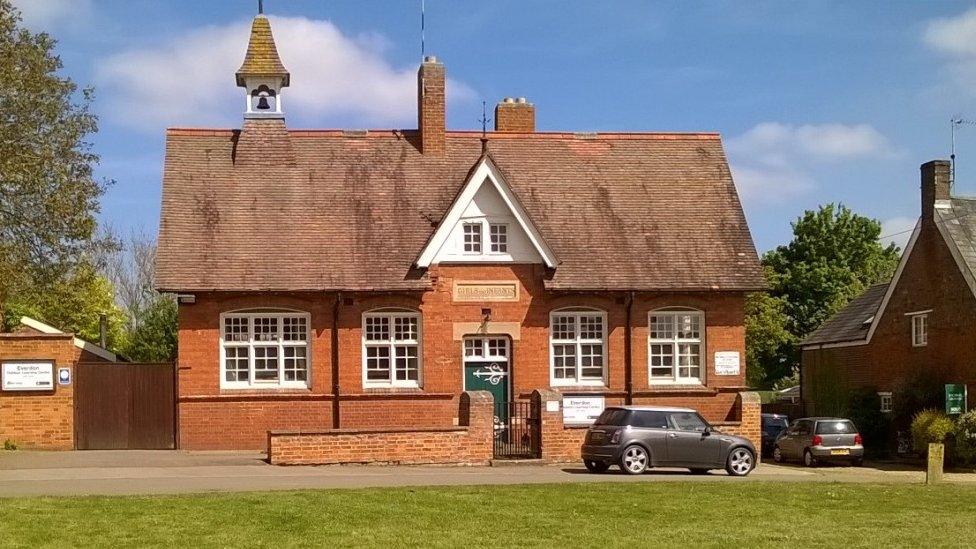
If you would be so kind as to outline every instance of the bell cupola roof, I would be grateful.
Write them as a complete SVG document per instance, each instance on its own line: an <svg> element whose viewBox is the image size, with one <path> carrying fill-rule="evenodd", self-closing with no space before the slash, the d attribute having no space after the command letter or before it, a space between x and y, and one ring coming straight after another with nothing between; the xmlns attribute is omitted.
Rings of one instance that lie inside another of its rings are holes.
<svg viewBox="0 0 976 549"><path fill-rule="evenodd" d="M282 88L290 85L290 74L282 63L277 51L269 20L263 13L259 13L253 20L249 43L244 61L236 74L236 81L238 86L245 87L247 78L280 78Z"/></svg>

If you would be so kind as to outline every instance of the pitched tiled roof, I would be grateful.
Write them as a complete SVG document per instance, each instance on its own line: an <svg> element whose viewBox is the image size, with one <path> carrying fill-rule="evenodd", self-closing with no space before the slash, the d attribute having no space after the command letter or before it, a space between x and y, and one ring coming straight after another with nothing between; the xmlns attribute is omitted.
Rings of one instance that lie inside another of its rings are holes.
<svg viewBox="0 0 976 549"><path fill-rule="evenodd" d="M448 132L445 155L422 155L418 150L418 134L412 131L281 131L275 120L245 121L245 131L169 130L167 138L156 285L170 291L240 290L405 289L429 287L426 273L412 266L482 152L481 132ZM560 262L546 285L554 289L753 290L764 286L758 259L719 138L716 134L648 134L488 133L490 154ZM270 161L283 139L290 143L289 162Z"/></svg>
<svg viewBox="0 0 976 549"><path fill-rule="evenodd" d="M961 260L960 270L968 271L968 279L976 278L976 198L954 198L949 199L949 208L936 207L936 220L940 225L959 253L957 257Z"/></svg>
<svg viewBox="0 0 976 549"><path fill-rule="evenodd" d="M867 338L871 322L879 309L889 284L885 283L872 286L831 317L801 343L803 346L846 342L861 341Z"/></svg>
<svg viewBox="0 0 976 549"><path fill-rule="evenodd" d="M244 78L248 76L256 76L279 77L283 78L285 87L289 85L290 75L283 65L277 51L269 21L265 15L258 15L253 20L250 38L244 61L236 74L237 86L245 86Z"/></svg>

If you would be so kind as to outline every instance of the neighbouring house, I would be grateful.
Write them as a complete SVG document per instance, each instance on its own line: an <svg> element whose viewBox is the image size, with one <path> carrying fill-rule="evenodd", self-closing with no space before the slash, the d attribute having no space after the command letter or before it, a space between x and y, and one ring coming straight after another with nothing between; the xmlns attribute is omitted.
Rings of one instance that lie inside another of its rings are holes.
<svg viewBox="0 0 976 549"><path fill-rule="evenodd" d="M115 354L103 348L29 317L21 317L19 325L10 332L0 334L0 443L8 443L21 448L54 449L75 449L75 380L79 363L114 362L118 360Z"/></svg>
<svg viewBox="0 0 976 549"><path fill-rule="evenodd" d="M882 412L890 412L899 405L894 396L902 386L924 377L944 383L958 383L976 387L976 200L950 196L950 162L937 160L921 165L921 214L891 282L870 287L803 341L801 373L802 400L808 414L831 414L843 411L853 389L877 390Z"/></svg>
<svg viewBox="0 0 976 549"><path fill-rule="evenodd" d="M247 100L242 129L168 129L155 286L179 295L178 442L185 449L265 449L271 431L330 434L384 431L393 439L404 428L428 429L441 441L453 440L450 429L466 423L467 391L489 391L495 403L494 428L520 414L518 405L540 390L546 411L562 410L569 456L578 450L586 422L612 402L692 406L718 425L759 438L758 405L743 414L745 389L744 298L764 286L759 262L717 133L537 132L535 106L523 99L505 99L495 109L494 132L447 130L445 119L445 66L432 56L418 67L418 129L300 130L286 128L282 105L291 79L276 51L268 18L256 16L244 61L236 76ZM356 453L354 441L343 451Z"/></svg>

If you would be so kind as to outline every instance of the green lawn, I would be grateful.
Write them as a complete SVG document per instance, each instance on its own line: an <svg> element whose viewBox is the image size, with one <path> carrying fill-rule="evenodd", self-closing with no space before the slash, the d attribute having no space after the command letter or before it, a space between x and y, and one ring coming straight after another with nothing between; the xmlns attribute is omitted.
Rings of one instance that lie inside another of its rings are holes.
<svg viewBox="0 0 976 549"><path fill-rule="evenodd" d="M72 546L387 546L637 546L792 547L805 546L972 547L976 520L976 487L742 482L653 482L627 483L313 491L153 497L101 497L0 499L0 547Z"/></svg>

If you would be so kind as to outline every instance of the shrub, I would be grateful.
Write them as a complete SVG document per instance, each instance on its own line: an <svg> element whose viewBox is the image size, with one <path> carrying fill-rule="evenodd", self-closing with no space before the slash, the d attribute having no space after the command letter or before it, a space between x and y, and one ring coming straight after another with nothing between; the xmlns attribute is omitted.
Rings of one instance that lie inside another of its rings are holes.
<svg viewBox="0 0 976 549"><path fill-rule="evenodd" d="M976 465L976 408L961 416L956 420L956 425L954 433L954 444L952 448L952 459L954 463L961 465Z"/></svg>
<svg viewBox="0 0 976 549"><path fill-rule="evenodd" d="M924 376L917 374L907 379L893 392L893 422L896 429L906 431L910 430L916 416L919 412L929 409L944 409L944 376L937 372L931 372L931 375Z"/></svg>
<svg viewBox="0 0 976 549"><path fill-rule="evenodd" d="M944 443L949 436L955 432L956 426L954 421L942 412L936 409L927 409L916 414L911 424L911 432L916 451L923 454L926 452L929 443Z"/></svg>
<svg viewBox="0 0 976 549"><path fill-rule="evenodd" d="M3 449L9 451L17 450L17 444L13 441L9 439L5 439L3 446Z"/></svg>

